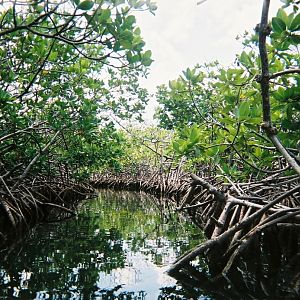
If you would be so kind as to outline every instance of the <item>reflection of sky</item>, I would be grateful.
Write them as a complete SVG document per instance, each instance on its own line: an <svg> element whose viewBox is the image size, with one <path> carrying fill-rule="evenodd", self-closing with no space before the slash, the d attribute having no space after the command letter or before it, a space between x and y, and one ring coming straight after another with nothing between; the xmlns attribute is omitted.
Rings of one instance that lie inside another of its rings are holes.
<svg viewBox="0 0 300 300"><path fill-rule="evenodd" d="M104 272L99 272L99 277L96 284L98 289L109 289L115 286L122 285L120 292L125 291L135 292L146 291L146 299L157 299L160 293L160 288L163 286L172 286L176 284L175 280L164 273L166 271L168 263L175 260L176 255L172 248L167 248L168 241L164 240L164 244L161 240L160 243L167 245L160 248L156 248L156 241L150 240L146 240L145 245L147 249L142 248L136 252L130 251L130 242L126 241L123 241L123 248L126 252L125 268L117 268L108 274ZM148 252L150 247L157 254L162 254L162 266L158 266L153 263L154 255Z"/></svg>

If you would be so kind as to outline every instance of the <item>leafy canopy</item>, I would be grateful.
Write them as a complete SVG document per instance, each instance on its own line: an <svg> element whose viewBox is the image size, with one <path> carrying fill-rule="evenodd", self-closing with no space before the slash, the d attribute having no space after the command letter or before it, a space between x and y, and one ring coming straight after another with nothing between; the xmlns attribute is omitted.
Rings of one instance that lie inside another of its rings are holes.
<svg viewBox="0 0 300 300"><path fill-rule="evenodd" d="M120 142L121 136L117 134L112 123L113 118L127 119L132 118L141 119L142 112L148 100L148 92L138 86L138 77L147 74L147 68L152 62L150 50L145 50L145 43L142 38L140 30L136 25L136 20L132 12L136 10L148 10L153 13L157 7L150 1L117 0L107 1L93 1L66 0L62 1L10 1L1 5L0 12L0 136L1 145L0 153L4 160L1 172L14 176L20 175L30 166L30 172L43 173L54 175L61 164L77 174L84 172L92 166L102 167L106 165L118 168L117 159L122 153ZM37 155L41 156L32 165L30 164Z"/></svg>
<svg viewBox="0 0 300 300"><path fill-rule="evenodd" d="M244 51L236 56L235 64L229 67L224 67L216 63L189 68L177 79L169 82L169 86L158 87L157 98L159 105L156 114L160 127L177 131L171 148L178 157L186 157L191 165L210 166L216 173L241 179L245 177L275 173L278 169L282 168L279 154L264 132L261 126L263 113L260 80L261 62L258 50L258 31L251 34L246 32L243 37ZM270 21L270 35L267 45L269 68L271 115L273 124L278 132L278 137L294 158L298 153L300 130L300 73L299 69L300 17L297 1L285 1L285 7L279 9L276 15Z"/></svg>

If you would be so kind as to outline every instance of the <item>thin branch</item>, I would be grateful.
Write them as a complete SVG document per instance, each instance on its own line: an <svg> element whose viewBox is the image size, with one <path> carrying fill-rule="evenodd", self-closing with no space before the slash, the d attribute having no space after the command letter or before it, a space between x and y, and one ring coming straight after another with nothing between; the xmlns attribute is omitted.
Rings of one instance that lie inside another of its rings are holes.
<svg viewBox="0 0 300 300"><path fill-rule="evenodd" d="M44 122L40 122L42 123L34 124L24 129L19 130L15 132L7 134L1 137L0 138L0 143L19 134L23 133L27 133L31 130L35 130L48 129L47 127L38 127L44 124Z"/></svg>
<svg viewBox="0 0 300 300"><path fill-rule="evenodd" d="M171 157L158 152L158 151L154 149L148 145L146 144L144 139L142 139L129 130L124 126L115 118L113 118L116 123L125 131L132 137L136 138L134 139L139 139L142 144L148 149L153 152L160 157L162 156L163 157L169 160L173 159Z"/></svg>
<svg viewBox="0 0 300 300"><path fill-rule="evenodd" d="M285 168L273 171L267 170L262 169L252 164L245 159L239 152L233 144L232 147L242 161L249 166L254 169L260 172L268 174L278 174L283 172L287 170L288 170L289 166L286 166Z"/></svg>
<svg viewBox="0 0 300 300"><path fill-rule="evenodd" d="M216 189L217 188L206 181L194 174L191 174L191 178L193 179L192 185L200 185L206 189L207 189L209 193L213 194L217 199L217 200L221 201L225 201L227 199L227 195L223 193Z"/></svg>
<svg viewBox="0 0 300 300"><path fill-rule="evenodd" d="M279 139L276 135L269 135L269 137L277 149L283 156L287 161L292 168L300 175L300 166L297 162L288 152L282 144Z"/></svg>
<svg viewBox="0 0 300 300"><path fill-rule="evenodd" d="M266 146L258 144L251 144L252 147L256 147L267 150L275 150L278 148L270 146ZM289 151L295 152L298 153L299 151L298 149L294 148L285 148Z"/></svg>
<svg viewBox="0 0 300 300"><path fill-rule="evenodd" d="M17 186L19 185L20 181L22 181L28 174L30 170L36 162L40 157L41 155L45 153L48 149L55 141L58 135L61 131L62 130L58 130L46 146L33 158L24 171L20 176L18 181L14 184L13 189Z"/></svg>
<svg viewBox="0 0 300 300"><path fill-rule="evenodd" d="M31 87L34 83L37 77L43 69L51 53L55 43L55 41L53 41L48 52L46 56L42 62L40 66L34 75L32 79L24 90L17 98L21 98L26 94L28 93Z"/></svg>
<svg viewBox="0 0 300 300"><path fill-rule="evenodd" d="M283 71L275 73L274 73L269 76L269 79L273 79L280 76L288 74L296 74L294 73L300 74L300 69L288 69Z"/></svg>
<svg viewBox="0 0 300 300"><path fill-rule="evenodd" d="M34 20L28 24L24 25L15 26L12 28L7 29L0 32L0 37L4 36L11 33L22 30L27 29L32 26L33 26L39 22L41 20L47 17L53 13L58 7L61 4L58 4L54 9L46 13L39 16Z"/></svg>
<svg viewBox="0 0 300 300"><path fill-rule="evenodd" d="M188 91L194 107L201 118L208 124L212 124L216 125L222 129L228 132L229 132L229 130L217 120L214 118L213 118L211 114L207 113L211 121L209 120L202 114L197 105L195 99L193 92L191 88L191 85L189 81L188 87Z"/></svg>

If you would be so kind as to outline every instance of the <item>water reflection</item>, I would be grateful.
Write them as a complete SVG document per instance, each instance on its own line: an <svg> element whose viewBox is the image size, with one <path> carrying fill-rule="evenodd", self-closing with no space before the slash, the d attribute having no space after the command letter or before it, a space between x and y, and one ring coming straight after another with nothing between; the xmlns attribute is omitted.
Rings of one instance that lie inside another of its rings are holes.
<svg viewBox="0 0 300 300"><path fill-rule="evenodd" d="M199 231L189 223L181 221L174 216L166 218L162 217L152 201L139 194L123 192L115 192L105 191L100 193L98 199L87 202L80 209L78 218L57 224L49 224L41 226L32 233L29 239L18 248L13 250L4 262L0 263L0 298L43 299L178 299L195 298L193 294L176 284L175 280L167 276L164 271L175 258L199 242Z"/></svg>

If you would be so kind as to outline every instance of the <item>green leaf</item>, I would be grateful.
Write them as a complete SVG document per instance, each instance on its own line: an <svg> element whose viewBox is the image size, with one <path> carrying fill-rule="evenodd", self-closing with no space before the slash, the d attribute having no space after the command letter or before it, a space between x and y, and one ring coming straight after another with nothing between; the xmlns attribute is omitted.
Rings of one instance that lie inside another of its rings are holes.
<svg viewBox="0 0 300 300"><path fill-rule="evenodd" d="M290 27L288 28L292 31L296 31L300 30L300 14L298 14L292 21Z"/></svg>
<svg viewBox="0 0 300 300"><path fill-rule="evenodd" d="M291 120L285 119L283 120L282 121L282 127L285 129L293 130L293 126L294 127L292 122L289 121Z"/></svg>
<svg viewBox="0 0 300 300"><path fill-rule="evenodd" d="M252 66L251 60L248 54L244 51L243 51L240 57L240 61L244 66L248 67Z"/></svg>
<svg viewBox="0 0 300 300"><path fill-rule="evenodd" d="M189 67L186 71L183 71L184 74L187 80L191 80L191 79L193 75L191 70L190 69Z"/></svg>
<svg viewBox="0 0 300 300"><path fill-rule="evenodd" d="M148 59L150 59L152 55L152 51L151 50L147 50L143 55L143 58Z"/></svg>
<svg viewBox="0 0 300 300"><path fill-rule="evenodd" d="M138 36L141 34L141 30L138 26L136 29L135 27L134 34Z"/></svg>
<svg viewBox="0 0 300 300"><path fill-rule="evenodd" d="M142 59L142 64L145 66L150 66L152 64L153 60L151 59Z"/></svg>
<svg viewBox="0 0 300 300"><path fill-rule="evenodd" d="M221 121L221 122L225 124L231 124L229 125L234 124L237 122L235 120L229 117L225 117L219 120Z"/></svg>
<svg viewBox="0 0 300 300"><path fill-rule="evenodd" d="M51 54L49 56L49 61L53 61L52 62L56 61L56 60L58 56L58 52L51 52Z"/></svg>
<svg viewBox="0 0 300 300"><path fill-rule="evenodd" d="M142 51L144 46L145 46L145 43L140 37L136 38L138 37L134 37L133 44L133 50L137 51L138 52Z"/></svg>
<svg viewBox="0 0 300 300"><path fill-rule="evenodd" d="M256 131L258 127L256 127L258 126L251 123L246 122L244 123L246 127L247 128L248 128L252 130Z"/></svg>
<svg viewBox="0 0 300 300"><path fill-rule="evenodd" d="M207 156L212 157L218 154L219 152L219 147L217 146L213 146L215 147L212 147L206 150L205 153Z"/></svg>
<svg viewBox="0 0 300 300"><path fill-rule="evenodd" d="M281 7L278 11L276 16L282 20L287 26L289 23L289 18L285 11L284 11Z"/></svg>
<svg viewBox="0 0 300 300"><path fill-rule="evenodd" d="M84 58L80 58L79 63L80 63L80 67L83 68L88 68L90 63L88 59Z"/></svg>
<svg viewBox="0 0 300 300"><path fill-rule="evenodd" d="M119 41L115 42L115 43L113 47L113 50L117 52L120 50L121 45Z"/></svg>
<svg viewBox="0 0 300 300"><path fill-rule="evenodd" d="M286 111L287 119L291 120L292 119L293 111L293 106L290 104L288 104L286 108Z"/></svg>
<svg viewBox="0 0 300 300"><path fill-rule="evenodd" d="M227 79L226 74L227 74L224 69L221 69L220 73L219 78L221 81L226 81Z"/></svg>
<svg viewBox="0 0 300 300"><path fill-rule="evenodd" d="M277 33L281 33L286 30L286 26L285 22L281 19L277 17L273 17L275 18L272 18L272 27L273 31Z"/></svg>
<svg viewBox="0 0 300 300"><path fill-rule="evenodd" d="M109 19L111 15L111 10L109 9L102 9L98 19L100 23L106 23Z"/></svg>
<svg viewBox="0 0 300 300"><path fill-rule="evenodd" d="M248 119L246 123L249 124L259 125L260 124L262 120L261 117L252 117Z"/></svg>
<svg viewBox="0 0 300 300"><path fill-rule="evenodd" d="M95 2L88 0L86 0L80 3L79 4L77 7L78 9L85 10L89 10L93 7L94 3Z"/></svg>
<svg viewBox="0 0 300 300"><path fill-rule="evenodd" d="M180 152L180 146L178 142L174 141L173 141L172 145L174 150L177 152Z"/></svg>
<svg viewBox="0 0 300 300"><path fill-rule="evenodd" d="M147 50L142 56L142 64L145 66L150 66L153 61L151 58L152 53L151 50Z"/></svg>
<svg viewBox="0 0 300 300"><path fill-rule="evenodd" d="M277 91L273 93L273 96L276 100L281 101L285 100L285 89L283 87L279 87Z"/></svg>
<svg viewBox="0 0 300 300"><path fill-rule="evenodd" d="M131 15L126 18L124 23L128 26L132 26L135 22L136 24L136 20L135 16Z"/></svg>
<svg viewBox="0 0 300 300"><path fill-rule="evenodd" d="M184 153L187 149L187 144L185 140L180 139L178 140L173 142L173 148L176 152L180 154Z"/></svg>
<svg viewBox="0 0 300 300"><path fill-rule="evenodd" d="M170 80L169 83L169 88L172 89L176 89L177 87L177 80Z"/></svg>
<svg viewBox="0 0 300 300"><path fill-rule="evenodd" d="M228 165L229 164L221 163L221 167L225 174L230 175L230 171Z"/></svg>
<svg viewBox="0 0 300 300"><path fill-rule="evenodd" d="M284 90L285 99L287 100L293 97L295 90L294 88L288 88Z"/></svg>
<svg viewBox="0 0 300 300"><path fill-rule="evenodd" d="M129 40L123 39L125 40L120 40L120 45L125 49L130 49L128 50L132 49L132 44Z"/></svg>
<svg viewBox="0 0 300 300"><path fill-rule="evenodd" d="M248 102L245 101L241 103L239 107L239 117L242 118L248 117L248 116L250 112L250 106Z"/></svg>
<svg viewBox="0 0 300 300"><path fill-rule="evenodd" d="M128 40L130 42L134 41L133 40L133 34L130 30L126 29L127 30L122 31L120 35L120 39L124 40Z"/></svg>
<svg viewBox="0 0 300 300"><path fill-rule="evenodd" d="M139 61L140 60L140 56L138 55L133 55L132 52L128 51L126 54L128 62L132 64L133 64Z"/></svg>
<svg viewBox="0 0 300 300"><path fill-rule="evenodd" d="M191 143L194 144L200 141L200 130L195 126L193 126L190 134L190 138L189 138Z"/></svg>
<svg viewBox="0 0 300 300"><path fill-rule="evenodd" d="M292 21L293 21L294 17L294 13L292 13L288 15L288 20L286 24L287 24L287 28L289 28Z"/></svg>

